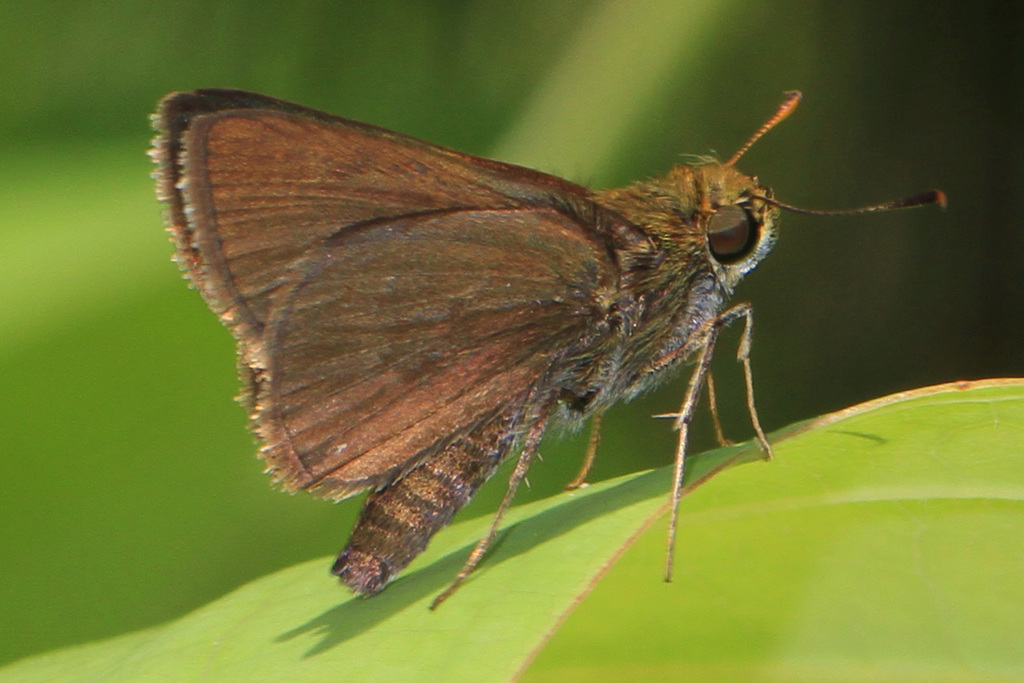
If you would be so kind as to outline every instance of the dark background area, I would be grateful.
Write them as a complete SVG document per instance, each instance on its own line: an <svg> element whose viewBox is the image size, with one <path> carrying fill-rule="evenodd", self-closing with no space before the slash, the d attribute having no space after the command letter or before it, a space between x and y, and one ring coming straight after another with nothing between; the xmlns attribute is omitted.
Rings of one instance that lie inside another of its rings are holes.
<svg viewBox="0 0 1024 683"><path fill-rule="evenodd" d="M810 208L840 208L877 202L936 186L949 194L950 208L833 218L784 214L778 247L736 293L757 310L753 361L761 421L768 430L892 392L946 381L1024 374L1024 46L1020 3L651 2L378 2L357 7L347 3L57 2L6 4L0 12L0 448L0 661L154 624L184 613L256 577L312 557L331 555L342 547L360 502L333 504L271 490L237 405L233 342L172 265L145 153L152 135L147 118L165 92L203 87L232 87L260 91L470 152L534 166L600 188L663 173L686 153L730 155L774 110L786 89L803 90L801 109L746 154L739 168L760 177L783 201ZM684 390L679 379L609 414L594 479L669 464L675 441L667 423L649 417L676 408ZM583 436L547 441L521 500L554 494L572 476L583 453ZM736 439L750 438L740 370L730 357L739 337L736 329L719 346L716 376L727 434ZM505 488L496 480L465 513L488 513ZM713 445L705 419L696 436L697 447Z"/></svg>

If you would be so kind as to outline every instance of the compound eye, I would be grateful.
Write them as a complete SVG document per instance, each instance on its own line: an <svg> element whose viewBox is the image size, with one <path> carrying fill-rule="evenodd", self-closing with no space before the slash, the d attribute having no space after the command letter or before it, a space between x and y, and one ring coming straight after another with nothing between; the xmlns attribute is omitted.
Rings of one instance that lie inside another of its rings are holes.
<svg viewBox="0 0 1024 683"><path fill-rule="evenodd" d="M758 228L753 218L747 210L737 205L731 205L717 210L709 219L707 231L710 250L715 259L723 264L731 264L742 260L752 252L757 242Z"/></svg>

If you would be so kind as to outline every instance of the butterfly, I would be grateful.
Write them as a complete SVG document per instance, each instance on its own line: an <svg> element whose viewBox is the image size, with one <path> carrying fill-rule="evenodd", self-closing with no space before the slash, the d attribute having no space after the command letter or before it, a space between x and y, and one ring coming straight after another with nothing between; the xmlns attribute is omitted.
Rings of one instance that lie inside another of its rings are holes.
<svg viewBox="0 0 1024 683"><path fill-rule="evenodd" d="M506 494L491 526L438 604L454 591L483 557L552 420L598 420L608 406L646 390L688 359L694 368L676 425L680 435L676 457L672 534L685 461L686 435L722 326L743 319L746 325L739 356L745 370L753 429L766 453L771 449L754 411L749 353L753 309L747 304L727 305L737 283L768 254L776 238L780 203L753 177L739 173L734 164L752 143L794 109L801 95L790 92L777 112L728 163L706 160L674 167L666 176L599 193L545 173L461 153L383 129L261 95L233 90L203 90L167 95L155 115L154 176L179 264L237 341L243 399L268 472L279 486L337 500L370 490L356 526L332 571L359 594L375 594L414 559L508 458L517 457ZM941 194L932 192L866 210L939 202ZM598 442L594 439L577 484L584 480Z"/></svg>

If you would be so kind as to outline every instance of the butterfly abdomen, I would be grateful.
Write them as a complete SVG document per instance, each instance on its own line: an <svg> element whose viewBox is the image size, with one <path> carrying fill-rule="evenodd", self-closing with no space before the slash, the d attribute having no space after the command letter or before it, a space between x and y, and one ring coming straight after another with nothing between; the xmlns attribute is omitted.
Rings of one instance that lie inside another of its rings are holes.
<svg viewBox="0 0 1024 683"><path fill-rule="evenodd" d="M465 436L458 439L396 481L369 495L347 545L339 555L331 571L355 592L368 595L380 592L394 575L405 567L424 550L434 534L449 523L456 512L467 504L482 484L492 476L511 450L514 443L515 424L519 421L519 410L484 423Z"/></svg>

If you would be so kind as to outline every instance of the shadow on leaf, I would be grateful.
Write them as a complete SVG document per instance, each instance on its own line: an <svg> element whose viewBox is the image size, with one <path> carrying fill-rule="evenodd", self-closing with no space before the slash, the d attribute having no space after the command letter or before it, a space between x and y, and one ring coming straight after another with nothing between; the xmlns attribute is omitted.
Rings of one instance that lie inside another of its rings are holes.
<svg viewBox="0 0 1024 683"><path fill-rule="evenodd" d="M582 495L562 494L566 501L503 529L483 562L452 599L459 600L459 595L472 590L475 579L485 574L489 568L528 552L535 547L564 535L586 523L622 508L668 493L672 468L663 468L649 472L610 488ZM415 604L434 596L447 586L461 567L475 544L468 544L430 564L400 577L381 594L367 598L353 596L305 623L278 636L275 642L284 642L304 634L319 633L323 638L304 655L313 657L369 630ZM748 443L695 455L688 459L688 470L683 487L685 495L720 471L733 465L760 460L763 454L755 447ZM654 517L662 514L665 508L660 506Z"/></svg>

